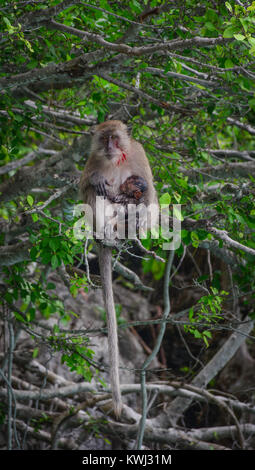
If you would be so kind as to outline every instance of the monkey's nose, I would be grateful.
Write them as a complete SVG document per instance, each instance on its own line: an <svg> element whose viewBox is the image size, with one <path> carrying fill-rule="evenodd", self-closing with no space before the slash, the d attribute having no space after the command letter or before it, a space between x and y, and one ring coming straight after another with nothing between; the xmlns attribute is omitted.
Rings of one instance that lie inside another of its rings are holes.
<svg viewBox="0 0 255 470"><path fill-rule="evenodd" d="M111 137L113 136L109 136L108 143L108 149L110 152L114 150L115 147L113 138Z"/></svg>

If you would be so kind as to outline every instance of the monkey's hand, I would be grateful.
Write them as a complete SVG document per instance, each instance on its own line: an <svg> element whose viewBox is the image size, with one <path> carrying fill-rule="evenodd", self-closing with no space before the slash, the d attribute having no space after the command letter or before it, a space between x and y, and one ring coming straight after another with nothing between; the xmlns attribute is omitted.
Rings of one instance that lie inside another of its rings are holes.
<svg viewBox="0 0 255 470"><path fill-rule="evenodd" d="M90 178L90 184L94 187L95 191L98 196L108 197L106 186L110 186L110 185L103 175L98 172L93 172Z"/></svg>

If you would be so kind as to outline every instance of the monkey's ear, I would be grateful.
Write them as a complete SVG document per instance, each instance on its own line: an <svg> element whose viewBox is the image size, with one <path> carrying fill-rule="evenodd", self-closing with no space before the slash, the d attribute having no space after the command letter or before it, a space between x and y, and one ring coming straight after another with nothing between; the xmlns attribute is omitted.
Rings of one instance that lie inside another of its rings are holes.
<svg viewBox="0 0 255 470"><path fill-rule="evenodd" d="M132 133L132 125L131 124L127 124L127 132L130 137Z"/></svg>

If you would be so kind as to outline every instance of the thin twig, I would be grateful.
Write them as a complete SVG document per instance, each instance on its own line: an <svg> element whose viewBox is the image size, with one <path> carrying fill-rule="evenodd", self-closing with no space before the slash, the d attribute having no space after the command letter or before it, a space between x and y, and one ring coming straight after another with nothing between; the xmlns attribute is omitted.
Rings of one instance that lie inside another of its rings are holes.
<svg viewBox="0 0 255 470"><path fill-rule="evenodd" d="M148 250L142 245L141 241L137 238L134 240L137 245L138 245L142 252L143 252L151 256L153 256L153 258L164 263L165 263L165 260L159 256L153 251Z"/></svg>
<svg viewBox="0 0 255 470"><path fill-rule="evenodd" d="M18 449L20 449L21 448L17 433L16 426L16 412L17 406L16 397L11 384L5 376L1 369L0 370L0 374L3 379L6 382L8 389L7 395L9 392L13 395L12 396L14 403L14 409L13 418L14 424L13 426L14 430L14 434L16 442Z"/></svg>

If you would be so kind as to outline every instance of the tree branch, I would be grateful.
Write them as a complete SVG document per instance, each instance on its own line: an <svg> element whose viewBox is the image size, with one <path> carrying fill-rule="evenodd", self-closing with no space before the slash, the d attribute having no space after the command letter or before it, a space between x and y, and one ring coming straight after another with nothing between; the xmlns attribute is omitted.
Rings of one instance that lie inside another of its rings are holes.
<svg viewBox="0 0 255 470"><path fill-rule="evenodd" d="M253 161L254 161L255 155L255 151L246 150L244 151L239 151L235 149L216 149L202 148L199 150L204 151L216 156L221 156L221 155L232 158L242 158L246 160Z"/></svg>
<svg viewBox="0 0 255 470"><path fill-rule="evenodd" d="M85 38L100 45L105 48L115 52L119 52L131 56L137 57L162 51L181 50L192 47L206 47L229 42L229 39L225 39L220 36L216 38L198 37L198 36L188 39L176 39L148 46L128 46L127 44L119 43L113 43L106 40L100 35L68 26L57 22L53 20L49 21L47 19L47 27L77 36L83 39Z"/></svg>
<svg viewBox="0 0 255 470"><path fill-rule="evenodd" d="M127 89L128 90L141 97L141 98L153 103L162 108L177 112L178 113L189 114L192 112L187 108L181 107L168 102L162 101L158 99L154 98L154 97L131 85L118 79L112 77L108 74L103 72L98 71L97 75L110 82L113 83L121 88Z"/></svg>
<svg viewBox="0 0 255 470"><path fill-rule="evenodd" d="M212 234L223 241L228 247L244 251L250 255L255 256L255 249L249 247L238 242L234 240L228 235L227 231L219 229L213 226L211 222L207 219L200 219L196 220L186 217L182 223L182 228L189 230L193 230L201 228L205 229L207 232Z"/></svg>
<svg viewBox="0 0 255 470"><path fill-rule="evenodd" d="M235 125L240 128L245 130L252 135L255 135L255 128L253 127L249 124L242 123L241 121L234 119L230 117L228 117L227 120L227 122L233 125Z"/></svg>

